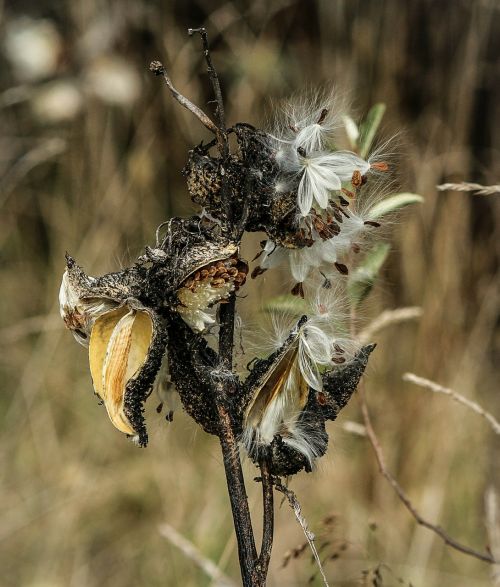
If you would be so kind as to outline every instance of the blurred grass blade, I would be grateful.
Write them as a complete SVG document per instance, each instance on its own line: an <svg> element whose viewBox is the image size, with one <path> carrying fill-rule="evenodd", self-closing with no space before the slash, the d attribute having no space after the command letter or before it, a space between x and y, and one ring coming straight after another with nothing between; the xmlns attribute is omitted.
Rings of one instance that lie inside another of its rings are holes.
<svg viewBox="0 0 500 587"><path fill-rule="evenodd" d="M360 133L358 126L354 120L348 115L344 115L342 118L346 134L350 144L351 148L356 151L357 150Z"/></svg>
<svg viewBox="0 0 500 587"><path fill-rule="evenodd" d="M290 295L291 294L285 294L272 298L264 304L262 309L264 313L283 312L298 317L308 313L308 306L302 298Z"/></svg>
<svg viewBox="0 0 500 587"><path fill-rule="evenodd" d="M359 153L362 158L366 158L373 143L377 131L384 115L386 108L385 103L378 103L371 108L361 126L360 130Z"/></svg>
<svg viewBox="0 0 500 587"><path fill-rule="evenodd" d="M380 202L373 207L370 212L370 218L375 219L379 218L387 214L398 210L406 206L417 203L421 203L425 200L423 197L417 194L409 193L400 193L389 197Z"/></svg>
<svg viewBox="0 0 500 587"><path fill-rule="evenodd" d="M348 292L351 303L357 306L367 297L373 287L380 270L386 259L390 249L390 245L386 243L379 243L367 254L362 263L351 275L348 282Z"/></svg>

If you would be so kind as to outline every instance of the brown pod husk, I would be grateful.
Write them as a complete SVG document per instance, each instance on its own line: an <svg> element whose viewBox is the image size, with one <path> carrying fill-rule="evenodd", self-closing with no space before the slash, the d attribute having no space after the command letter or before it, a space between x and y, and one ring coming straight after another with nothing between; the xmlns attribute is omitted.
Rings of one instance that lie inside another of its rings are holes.
<svg viewBox="0 0 500 587"><path fill-rule="evenodd" d="M133 297L139 290L132 270L128 270L118 273L112 273L99 278L89 277L70 255L66 255L66 269L63 275L59 296L61 315L68 329L72 331L77 341L84 346L88 346L91 331L95 321L100 315L115 308L129 297Z"/></svg>
<svg viewBox="0 0 500 587"><path fill-rule="evenodd" d="M370 354L376 346L372 344L363 347L355 356L353 360L340 367L326 371L322 376L323 388L319 391L309 388L308 398L306 403L297 419L297 424L303 432L304 436L312 439L314 445L315 459L323 456L326 452L328 444L328 437L325 426L326 420L335 420L339 412L347 403L356 389L360 379L366 368ZM270 463L272 473L279 476L287 476L295 474L302 470L308 472L312 470L310 459L304 454L295 449L287 440L285 435L277 434L265 451L266 457ZM257 465L260 455L257 451L249 455Z"/></svg>

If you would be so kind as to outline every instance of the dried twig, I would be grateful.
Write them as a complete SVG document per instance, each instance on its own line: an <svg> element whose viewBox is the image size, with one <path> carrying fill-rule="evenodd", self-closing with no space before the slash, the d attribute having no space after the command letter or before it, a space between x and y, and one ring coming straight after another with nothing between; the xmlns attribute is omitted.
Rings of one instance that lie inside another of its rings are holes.
<svg viewBox="0 0 500 587"><path fill-rule="evenodd" d="M411 373L405 373L403 376L403 380L412 383L430 390L435 393L440 393L449 396L455 401L464 405L468 408L484 418L488 422L495 433L500 435L500 422L490 413L480 406L480 405L457 392L451 389L442 386L434 382Z"/></svg>
<svg viewBox="0 0 500 587"><path fill-rule="evenodd" d="M175 99L183 106L196 116L205 127L216 135L218 134L219 130L212 120L197 106L179 92L173 85L163 64L159 61L152 61L149 68L156 76L162 75L168 88Z"/></svg>
<svg viewBox="0 0 500 587"><path fill-rule="evenodd" d="M420 318L423 314L421 307L405 307L392 310L388 310L384 311L376 318L363 330L359 333L358 338L362 343L366 343L372 341L375 334L390 325Z"/></svg>
<svg viewBox="0 0 500 587"><path fill-rule="evenodd" d="M317 550L314 542L315 538L314 534L309 529L306 521L302 514L301 507L295 493L283 485L279 480L275 480L274 484L277 490L281 492L287 499L290 506L293 510L297 520L303 531L317 564L325 586L329 587L329 585Z"/></svg>
<svg viewBox="0 0 500 587"><path fill-rule="evenodd" d="M492 195L496 193L500 193L500 185L484 186L480 184L467 182L463 182L459 183L447 183L436 186L439 191L450 191L471 192L475 192L475 195Z"/></svg>
<svg viewBox="0 0 500 587"><path fill-rule="evenodd" d="M207 32L205 28L191 28L187 30L190 36L197 33L201 35L204 52L204 56L206 61L208 74L211 82L214 93L217 106L216 112L220 130L226 131L225 113L220 84L218 76L212 62L209 49Z"/></svg>
<svg viewBox="0 0 500 587"><path fill-rule="evenodd" d="M215 587L236 587L237 584L224 573L214 562L203 555L195 545L181 534L168 523L164 523L159 528L160 534L180 550L209 576L215 584Z"/></svg>
<svg viewBox="0 0 500 587"><path fill-rule="evenodd" d="M390 472L387 467L384 454L371 422L363 382L361 382L358 388L358 396L360 400L363 417L368 437L374 451L380 472L386 479L393 488L399 498L418 523L432 531L436 534L450 547L465 554L489 563L497 563L494 557L489 553L480 552L460 543L447 534L444 529L437 525L433 524L422 517L395 478Z"/></svg>

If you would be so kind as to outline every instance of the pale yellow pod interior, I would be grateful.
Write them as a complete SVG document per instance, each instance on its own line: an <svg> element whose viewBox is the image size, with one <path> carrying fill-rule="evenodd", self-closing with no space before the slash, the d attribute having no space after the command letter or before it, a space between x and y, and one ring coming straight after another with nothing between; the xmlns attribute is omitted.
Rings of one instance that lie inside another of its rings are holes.
<svg viewBox="0 0 500 587"><path fill-rule="evenodd" d="M90 368L95 390L104 402L109 416L115 427L126 434L133 435L135 432L123 411L124 395L128 381L136 375L146 360L149 347L151 343L153 331L152 321L147 312L131 310L125 306L106 313L97 319L92 330L89 347Z"/></svg>

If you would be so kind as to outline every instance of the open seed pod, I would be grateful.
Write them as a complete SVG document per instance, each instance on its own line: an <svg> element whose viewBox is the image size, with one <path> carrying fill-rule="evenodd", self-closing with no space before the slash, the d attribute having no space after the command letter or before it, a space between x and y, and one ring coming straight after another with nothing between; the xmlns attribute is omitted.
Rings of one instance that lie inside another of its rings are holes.
<svg viewBox="0 0 500 587"><path fill-rule="evenodd" d="M91 331L95 321L102 314L116 307L126 299L135 295L138 287L135 283L133 270L125 270L119 273L113 273L97 278L86 275L82 268L70 256L66 254L66 269L63 276L59 294L60 313L68 329L72 331L76 340L84 346L88 346Z"/></svg>
<svg viewBox="0 0 500 587"><path fill-rule="evenodd" d="M244 419L242 441L248 452L252 458L258 460L259 456L271 445L275 436L279 435L285 443L295 446L300 432L297 428L297 415L301 413L308 399L309 387L300 370L298 358L299 352L299 330L307 318L303 317L299 322L282 346L266 360L258 361L247 380L246 385L253 391L244 414Z"/></svg>
<svg viewBox="0 0 500 587"><path fill-rule="evenodd" d="M258 362L247 380L255 391L245 412L242 442L255 464L262 458L268 459L273 475L288 476L303 470L310 472L318 458L325 454L328 446L328 437L325 426L326 420L335 420L339 412L347 403L354 392L365 369L370 355L375 345L368 345L362 348L349 363L325 372L322 377L322 390L313 389L299 376L292 377L296 363L297 343L297 332L300 327L296 327L283 346L266 360Z"/></svg>
<svg viewBox="0 0 500 587"><path fill-rule="evenodd" d="M244 284L248 270L248 264L237 257L237 246L233 243L223 243L206 242L189 248L189 255L185 255L179 259L179 272L183 275L179 281L180 285L176 292L177 302L176 310L193 330L201 332L209 325L215 322L214 318L208 314L207 310L216 304L227 299L232 292L236 291Z"/></svg>
<svg viewBox="0 0 500 587"><path fill-rule="evenodd" d="M147 445L147 436L143 414L143 404L149 395L157 372L160 367L166 344L166 336L164 327L156 315L133 300L129 300L126 304L104 313L96 319L91 332L89 348L90 369L96 395L102 399L113 425L122 432L133 437L142 446Z"/></svg>

